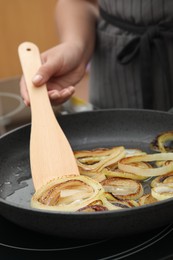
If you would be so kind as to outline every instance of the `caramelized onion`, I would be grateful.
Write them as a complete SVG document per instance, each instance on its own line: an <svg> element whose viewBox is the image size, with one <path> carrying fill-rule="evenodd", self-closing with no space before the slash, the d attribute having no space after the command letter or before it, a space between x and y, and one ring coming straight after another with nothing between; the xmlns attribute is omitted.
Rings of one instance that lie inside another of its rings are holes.
<svg viewBox="0 0 173 260"><path fill-rule="evenodd" d="M128 157L120 160L118 163L118 168L123 171L139 175L148 177L153 176L157 176L165 174L169 172L173 171L173 162L171 162L168 165L157 168L146 169L132 165L131 164L131 163L142 162L146 162L159 161L164 160L162 161L168 160L172 161L173 159L173 153L162 153L158 154L147 154L145 155Z"/></svg>
<svg viewBox="0 0 173 260"><path fill-rule="evenodd" d="M81 175L87 176L99 182L100 182L106 179L106 177L104 173L100 172L94 172L90 171L92 172L87 171L87 172L82 170L82 168L80 171Z"/></svg>
<svg viewBox="0 0 173 260"><path fill-rule="evenodd" d="M170 172L170 173L163 175L159 176L152 180L151 185L151 187L154 187L162 185L173 184L173 172Z"/></svg>
<svg viewBox="0 0 173 260"><path fill-rule="evenodd" d="M103 203L104 206L109 210L118 210L122 208L120 205L116 205L112 204L109 200L108 201L104 194L101 196L101 199Z"/></svg>
<svg viewBox="0 0 173 260"><path fill-rule="evenodd" d="M151 149L155 151L164 152L164 153L170 151L168 152L172 152L173 150L173 148L168 146L166 146L166 142L168 142L173 141L173 131L168 131L163 133L162 133L157 136L156 137L151 143L150 145Z"/></svg>
<svg viewBox="0 0 173 260"><path fill-rule="evenodd" d="M100 172L103 168L113 164L118 163L119 160L124 157L125 151L124 147L115 147L111 149L103 149L103 151L99 150L99 153L102 159L100 159L100 161L93 164L83 163L79 160L80 156L83 156L83 158L85 157L88 151L83 152L79 153L75 153L75 155L77 159L77 163L80 171L80 169L81 169L86 172L90 171L95 172ZM103 156L104 154L104 158Z"/></svg>
<svg viewBox="0 0 173 260"><path fill-rule="evenodd" d="M103 201L101 200L96 200L84 207L79 209L78 211L81 212L90 212L103 211L107 211L108 209L107 207L103 206Z"/></svg>
<svg viewBox="0 0 173 260"><path fill-rule="evenodd" d="M117 198L125 200L126 199L136 199L140 198L143 194L143 189L142 185L138 182L134 180L121 178L115 177L111 177L113 178L109 178L101 182L102 185L105 191L106 192L110 193Z"/></svg>
<svg viewBox="0 0 173 260"><path fill-rule="evenodd" d="M110 177L116 177L127 178L137 180L144 180L148 178L148 177L135 174L123 171L119 169L115 169L113 170L108 167L107 167L103 169L102 172L105 176ZM135 166L148 169L146 168L151 168L153 167L149 164L145 162L137 162L129 164Z"/></svg>
<svg viewBox="0 0 173 260"><path fill-rule="evenodd" d="M137 201L133 200L126 199L124 200L118 198L111 193L107 192L104 193L104 194L107 200L111 203L116 206L118 206L122 208L124 208L124 205L129 208L134 207L140 206L139 205L139 203Z"/></svg>
<svg viewBox="0 0 173 260"><path fill-rule="evenodd" d="M78 210L80 212L93 212L102 211L106 211L109 209L104 206L100 205L92 205L90 206L86 206Z"/></svg>
<svg viewBox="0 0 173 260"><path fill-rule="evenodd" d="M125 208L130 208L152 203L169 198L173 197L173 153L168 152L171 148L166 146L166 142L169 142L173 140L173 131L164 133L158 136L152 144L152 149L162 153L148 154L139 149L126 149L122 146L107 148L99 148L91 150L75 151L74 153L81 176L68 176L56 179L51 181L36 191L31 200L31 206L36 208L55 211L67 211L90 212L113 210L119 210ZM145 180L150 177L156 177L151 183L151 193L144 195L143 186L141 181Z"/></svg>
<svg viewBox="0 0 173 260"><path fill-rule="evenodd" d="M153 188L152 187L151 193L154 198L160 201L161 200L163 200L168 199L173 197L173 185L169 184L165 185L163 185L157 186Z"/></svg>
<svg viewBox="0 0 173 260"><path fill-rule="evenodd" d="M140 198L138 202L140 203L138 204L142 206L143 205L145 205L157 202L157 199L155 198L150 194L145 194L147 195L144 195Z"/></svg>
<svg viewBox="0 0 173 260"><path fill-rule="evenodd" d="M76 176L72 177L64 177L56 179L50 182L39 189L33 196L31 202L31 206L37 208L49 210L66 211L75 211L81 208L86 206L93 201L97 199L102 195L104 191L102 186L97 182L88 177L80 176Z"/></svg>
<svg viewBox="0 0 173 260"><path fill-rule="evenodd" d="M152 188L151 192L154 198L156 198L158 200L162 200L173 197L173 172L170 172L170 173L160 176L156 178L151 182L151 186Z"/></svg>

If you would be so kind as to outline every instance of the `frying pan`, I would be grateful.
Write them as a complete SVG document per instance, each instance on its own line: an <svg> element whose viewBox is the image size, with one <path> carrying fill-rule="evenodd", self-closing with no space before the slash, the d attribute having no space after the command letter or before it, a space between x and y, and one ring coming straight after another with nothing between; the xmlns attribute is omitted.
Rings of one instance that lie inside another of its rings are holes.
<svg viewBox="0 0 173 260"><path fill-rule="evenodd" d="M87 213L81 212L53 212L34 209L30 207L30 200L34 190L30 173L29 154L30 124L28 124L10 132L0 138L0 214L7 219L25 228L46 234L69 238L80 239L102 239L114 237L121 237L148 231L168 224L173 221L173 198L157 203L134 208L123 209L115 211ZM108 147L122 145L128 148L138 148L151 153L149 145L156 135L165 131L173 130L173 114L166 112L144 110L122 109L111 109L109 110L98 110L58 116L58 120L74 151L75 150L89 149L101 147Z"/></svg>

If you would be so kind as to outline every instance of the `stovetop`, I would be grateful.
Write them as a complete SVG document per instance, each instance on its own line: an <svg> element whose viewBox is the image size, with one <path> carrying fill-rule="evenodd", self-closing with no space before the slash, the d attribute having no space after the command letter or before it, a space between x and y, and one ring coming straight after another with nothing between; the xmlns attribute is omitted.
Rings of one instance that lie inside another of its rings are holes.
<svg viewBox="0 0 173 260"><path fill-rule="evenodd" d="M10 222L2 217L0 217L0 259L34 259L44 257L44 259L47 257L56 259L93 260L109 260L113 259L120 260L118 259L137 260L141 259L156 260L168 260L173 259L173 224L171 224L153 231L128 237L107 239L103 240L75 240L58 237L50 236L22 228Z"/></svg>

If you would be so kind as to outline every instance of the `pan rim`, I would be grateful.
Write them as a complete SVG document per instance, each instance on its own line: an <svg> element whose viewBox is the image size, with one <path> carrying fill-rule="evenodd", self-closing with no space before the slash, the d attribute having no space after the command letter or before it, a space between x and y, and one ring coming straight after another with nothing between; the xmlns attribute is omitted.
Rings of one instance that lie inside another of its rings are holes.
<svg viewBox="0 0 173 260"><path fill-rule="evenodd" d="M68 216L66 215L83 216L92 216L97 215L95 216L102 215L116 215L114 214L118 213L118 216L121 212L123 216L127 212L131 212L142 211L151 208L161 207L162 205L166 205L173 204L173 198L166 199L162 201L158 201L154 203L130 208L125 208L114 210L107 211L89 212L79 212L65 211L47 210L39 209L26 206L17 204L17 203L12 202L8 201L5 201L5 199L0 198L0 203L1 203L19 210L21 209L27 211L31 211L36 213L40 213L54 215L61 215Z"/></svg>
<svg viewBox="0 0 173 260"><path fill-rule="evenodd" d="M58 118L68 117L81 115L84 114L84 115L87 114L102 113L115 112L119 112L123 111L126 112L139 113L139 112L146 113L152 113L156 114L168 115L172 117L173 115L173 113L168 111L154 110L148 109L144 109L126 108L112 108L108 109L98 109L90 111L73 112L68 114L62 114L54 115ZM19 126L14 129L7 131L9 132L4 133L0 136L0 140L17 131L26 127L30 127L31 126L31 122L24 124Z"/></svg>

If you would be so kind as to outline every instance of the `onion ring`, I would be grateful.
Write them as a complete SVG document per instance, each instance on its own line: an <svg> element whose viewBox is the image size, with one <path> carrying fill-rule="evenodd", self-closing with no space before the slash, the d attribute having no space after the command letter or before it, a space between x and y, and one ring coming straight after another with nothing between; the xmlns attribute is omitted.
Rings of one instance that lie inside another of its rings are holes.
<svg viewBox="0 0 173 260"><path fill-rule="evenodd" d="M140 198L143 194L143 188L140 182L134 180L121 178L115 177L111 177L113 178L109 178L101 182L102 185L105 191L110 193L115 197L122 200L136 199Z"/></svg>
<svg viewBox="0 0 173 260"><path fill-rule="evenodd" d="M118 177L131 179L138 180L144 180L148 178L149 177L143 176L142 176L135 174L127 172L125 172L119 169L114 169L114 170L108 167L107 167L103 169L101 173L103 173L105 176L110 177ZM132 165L143 168L151 168L153 167L149 164L145 162L137 162L135 163L131 163L131 165Z"/></svg>
<svg viewBox="0 0 173 260"><path fill-rule="evenodd" d="M168 131L163 133L162 133L157 136L156 137L151 143L150 146L151 149L155 151L164 152L164 153L170 151L168 152L172 152L173 150L173 148L167 147L166 147L165 143L169 141L173 141L173 131Z"/></svg>
<svg viewBox="0 0 173 260"><path fill-rule="evenodd" d="M127 199L125 200L119 199L112 194L113 193L105 192L105 194L104 194L107 200L114 205L122 208L130 208L139 206L139 203L137 201L133 200L127 200Z"/></svg>
<svg viewBox="0 0 173 260"><path fill-rule="evenodd" d="M150 194L145 194L147 195L143 195L139 200L140 201L138 201L140 206L149 204L157 202L158 200L155 198Z"/></svg>
<svg viewBox="0 0 173 260"><path fill-rule="evenodd" d="M173 172L170 172L170 173L163 175L159 176L152 180L151 185L151 187L156 187L162 185L173 184Z"/></svg>
<svg viewBox="0 0 173 260"><path fill-rule="evenodd" d="M77 159L77 164L80 171L80 167L83 171L87 172L88 171L96 172L100 172L103 168L113 164L118 163L119 160L125 156L125 151L124 147L120 146L122 147L115 147L111 149L103 150L103 152L100 151L100 155L101 153L102 157L100 157L105 159L102 159L98 162L94 164L89 165L85 163L81 163L78 156L76 157ZM103 157L103 154L105 155L107 156ZM85 151L86 152L82 154L84 154L87 152ZM89 152L88 150L87 153Z"/></svg>
<svg viewBox="0 0 173 260"><path fill-rule="evenodd" d="M76 211L81 208L86 206L90 203L99 198L104 192L103 187L97 182L88 177L82 176L72 176L68 177L64 177L53 180L46 184L36 191L31 200L31 207L47 210L60 211Z"/></svg>
<svg viewBox="0 0 173 260"><path fill-rule="evenodd" d="M157 186L153 188L152 187L151 193L154 198L160 201L161 200L170 199L168 198L173 198L173 183L172 185L170 184L166 184L168 185L163 185Z"/></svg>
<svg viewBox="0 0 173 260"><path fill-rule="evenodd" d="M170 162L168 165L157 168L145 169L131 165L129 164L136 162L146 162L159 161L163 160L164 161L168 160L172 161L173 159L173 153L162 153L158 154L148 154L141 156L134 156L121 159L118 163L118 167L120 170L142 176L146 176L147 177L163 175L169 172L173 171L173 162Z"/></svg>

